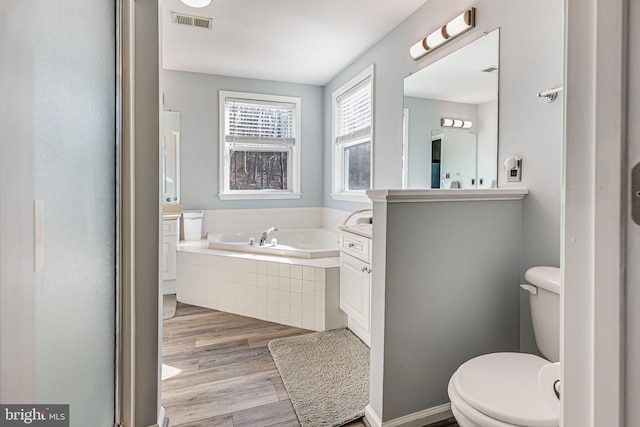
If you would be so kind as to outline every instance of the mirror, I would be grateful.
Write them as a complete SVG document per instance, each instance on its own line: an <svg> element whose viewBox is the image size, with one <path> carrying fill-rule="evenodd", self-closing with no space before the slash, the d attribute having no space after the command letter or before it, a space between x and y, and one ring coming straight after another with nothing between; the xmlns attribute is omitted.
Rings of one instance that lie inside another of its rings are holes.
<svg viewBox="0 0 640 427"><path fill-rule="evenodd" d="M180 203L180 113L173 111L164 111L162 117L162 141L163 145L162 150L163 154L162 161L162 185L163 203Z"/></svg>
<svg viewBox="0 0 640 427"><path fill-rule="evenodd" d="M404 79L403 188L489 188L497 175L498 112L499 48L499 29L495 29L454 52ZM465 128L442 126L442 118L470 121L472 125Z"/></svg>

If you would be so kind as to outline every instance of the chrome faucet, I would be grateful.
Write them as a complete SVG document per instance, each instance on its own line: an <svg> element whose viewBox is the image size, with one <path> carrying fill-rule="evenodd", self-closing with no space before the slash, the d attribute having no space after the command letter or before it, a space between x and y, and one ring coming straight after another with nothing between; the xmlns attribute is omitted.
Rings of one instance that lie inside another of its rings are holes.
<svg viewBox="0 0 640 427"><path fill-rule="evenodd" d="M265 243L268 236L271 232L278 231L278 228L276 227L270 227L262 233L262 234L259 241L259 246L264 246Z"/></svg>

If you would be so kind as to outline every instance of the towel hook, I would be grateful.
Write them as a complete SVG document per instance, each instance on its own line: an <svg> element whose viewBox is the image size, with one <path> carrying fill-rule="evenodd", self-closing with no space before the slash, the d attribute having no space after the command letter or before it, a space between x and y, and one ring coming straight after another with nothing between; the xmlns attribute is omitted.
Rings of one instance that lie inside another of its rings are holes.
<svg viewBox="0 0 640 427"><path fill-rule="evenodd" d="M558 92L562 91L564 87L558 87L556 88L550 89L537 93L537 96L543 99L548 103L550 103L554 101L557 97Z"/></svg>

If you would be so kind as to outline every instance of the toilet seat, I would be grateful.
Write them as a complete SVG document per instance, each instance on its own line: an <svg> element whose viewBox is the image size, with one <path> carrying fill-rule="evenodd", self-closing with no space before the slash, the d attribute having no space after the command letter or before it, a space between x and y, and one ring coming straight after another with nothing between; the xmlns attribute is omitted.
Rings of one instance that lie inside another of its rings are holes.
<svg viewBox="0 0 640 427"><path fill-rule="evenodd" d="M540 369L551 362L534 355L519 353L495 353L477 357L468 361L459 367L450 382L450 394L455 394L459 399L457 406L465 413L464 405L497 422L488 425L512 425L532 427L558 427L559 417L546 402L539 385L538 378Z"/></svg>

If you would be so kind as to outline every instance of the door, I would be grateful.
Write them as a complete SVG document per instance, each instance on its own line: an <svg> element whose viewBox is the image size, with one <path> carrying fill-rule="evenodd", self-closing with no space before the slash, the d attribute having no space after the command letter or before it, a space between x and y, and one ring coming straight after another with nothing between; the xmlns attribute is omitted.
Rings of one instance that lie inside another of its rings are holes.
<svg viewBox="0 0 640 427"><path fill-rule="evenodd" d="M1 403L40 404L70 404L70 426L113 426L115 422L116 262L116 2L112 0L68 0L61 2L22 0L0 2L0 126L0 316L0 399Z"/></svg>
<svg viewBox="0 0 640 427"><path fill-rule="evenodd" d="M629 81L628 94L627 131L627 151L628 161L626 178L633 183L627 189L628 209L633 212L626 213L627 222L626 271L626 341L626 358L627 363L625 375L626 381L626 426L633 426L640 425L640 368L640 212L640 124L637 119L640 114L640 77L637 72L630 70L637 70L640 65L640 28L636 25L628 25L629 35L628 44L629 54L628 75ZM629 4L628 23L640 18L640 4L632 0Z"/></svg>

